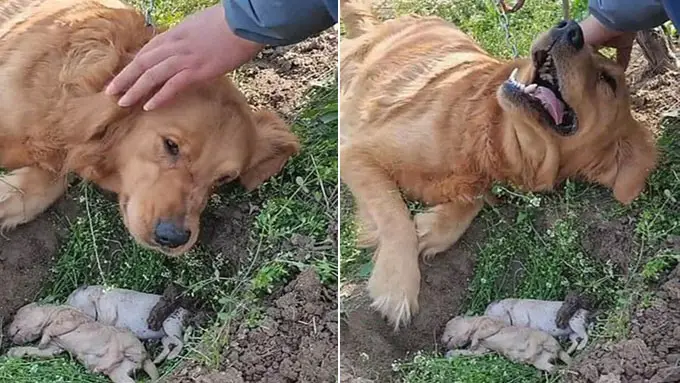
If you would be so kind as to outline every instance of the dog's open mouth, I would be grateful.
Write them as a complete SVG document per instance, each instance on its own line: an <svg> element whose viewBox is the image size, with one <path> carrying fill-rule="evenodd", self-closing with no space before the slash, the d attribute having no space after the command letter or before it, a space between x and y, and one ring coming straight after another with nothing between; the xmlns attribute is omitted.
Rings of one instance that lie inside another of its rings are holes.
<svg viewBox="0 0 680 383"><path fill-rule="evenodd" d="M515 93L520 93L530 106L536 109L558 134L565 135L572 135L576 130L577 120L576 115L572 108L564 100L560 91L560 85L553 59L548 51L536 51L533 58L535 69L534 77L532 82L528 84L521 83L517 78L518 69L515 68L506 82L506 84L512 87Z"/></svg>

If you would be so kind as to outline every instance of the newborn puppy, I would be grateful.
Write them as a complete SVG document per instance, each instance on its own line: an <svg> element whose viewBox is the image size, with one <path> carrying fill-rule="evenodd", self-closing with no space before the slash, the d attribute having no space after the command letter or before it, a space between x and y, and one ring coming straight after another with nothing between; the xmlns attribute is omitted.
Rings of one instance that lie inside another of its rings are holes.
<svg viewBox="0 0 680 383"><path fill-rule="evenodd" d="M174 359L181 353L183 346L183 323L189 311L179 307L162 322L162 328L155 331L149 328L147 320L152 309L161 299L160 295L150 294L124 289L108 289L103 286L94 285L92 286L82 286L71 293L67 300L67 304L83 311L99 322L132 331L140 339L161 339L163 350L154 361L155 365L166 359Z"/></svg>
<svg viewBox="0 0 680 383"><path fill-rule="evenodd" d="M568 364L572 361L569 355L562 350L558 341L547 333L526 327L511 326L502 321L484 316L475 317L467 316L461 316L451 319L448 323L440 341L450 350L446 357L481 355L494 351L513 361L530 364L539 369L550 373L554 372L556 367L551 363L552 360L559 359ZM458 349L470 344L467 350Z"/></svg>
<svg viewBox="0 0 680 383"><path fill-rule="evenodd" d="M154 382L158 379L158 373L154 364L150 361L142 343L129 331L98 323L87 315L74 308L62 305L40 305L32 303L23 307L18 311L8 329L8 334L13 343L22 345L40 339L38 347L14 347L9 350L7 355L11 357L21 357L28 356L49 358L66 351L73 355L92 372L105 374L115 383L135 383L129 374L142 367Z"/></svg>
<svg viewBox="0 0 680 383"><path fill-rule="evenodd" d="M501 320L508 324L515 326L528 327L543 331L553 336L560 337L567 337L572 343L566 352L570 355L575 349L582 350L588 342L588 335L586 330L589 311L578 308L568 321L567 325L561 329L557 320L558 313L565 302L559 301L547 301L528 299L506 299L493 302L486 308L484 315Z"/></svg>

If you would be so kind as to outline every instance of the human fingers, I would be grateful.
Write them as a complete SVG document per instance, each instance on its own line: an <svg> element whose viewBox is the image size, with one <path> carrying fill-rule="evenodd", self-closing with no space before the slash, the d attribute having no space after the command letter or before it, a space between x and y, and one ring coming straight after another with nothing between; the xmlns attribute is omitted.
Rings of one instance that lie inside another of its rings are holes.
<svg viewBox="0 0 680 383"><path fill-rule="evenodd" d="M161 89L150 98L144 106L144 110L149 111L161 106L172 98L189 85L195 81L195 78L192 74L191 70L187 69L182 69L165 82Z"/></svg>
<svg viewBox="0 0 680 383"><path fill-rule="evenodd" d="M142 48L135 56L131 62L124 67L122 71L118 73L105 89L106 94L111 95L119 94L129 89L137 80L142 74L159 63L165 60L173 54L173 44L166 41L166 44L158 45L154 48L147 45Z"/></svg>
<svg viewBox="0 0 680 383"><path fill-rule="evenodd" d="M155 88L163 84L169 79L182 70L181 59L177 56L171 56L160 62L147 70L140 75L132 85L119 100L118 104L123 107L131 106L150 93Z"/></svg>

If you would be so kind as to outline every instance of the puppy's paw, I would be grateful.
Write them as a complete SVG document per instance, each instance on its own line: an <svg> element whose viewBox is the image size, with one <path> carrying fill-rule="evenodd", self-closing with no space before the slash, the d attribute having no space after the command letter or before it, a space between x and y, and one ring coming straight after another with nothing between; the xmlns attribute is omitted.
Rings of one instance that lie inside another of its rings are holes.
<svg viewBox="0 0 680 383"><path fill-rule="evenodd" d="M413 315L418 312L418 297L420 286L420 272L418 262L418 255L415 248L408 251L401 250L399 253L393 252L389 257L386 249L381 248L376 256L377 261L367 287L373 300L372 307L381 313L395 329L409 324Z"/></svg>
<svg viewBox="0 0 680 383"><path fill-rule="evenodd" d="M14 347L9 349L6 355L11 358L22 358L26 355L26 351L25 348L21 347Z"/></svg>
<svg viewBox="0 0 680 383"><path fill-rule="evenodd" d="M416 214L414 218L418 237L418 248L419 254L427 260L451 247L457 238L452 238L452 234L450 229L442 226L440 217L435 210L431 210Z"/></svg>

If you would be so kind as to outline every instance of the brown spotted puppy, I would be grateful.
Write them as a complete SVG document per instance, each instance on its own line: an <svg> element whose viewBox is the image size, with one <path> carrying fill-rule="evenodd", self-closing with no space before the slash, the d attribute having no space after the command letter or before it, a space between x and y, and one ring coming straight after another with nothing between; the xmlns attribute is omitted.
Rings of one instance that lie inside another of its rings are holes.
<svg viewBox="0 0 680 383"><path fill-rule="evenodd" d="M13 343L21 345L41 339L36 347L32 346L14 347L7 352L9 357L32 357L51 358L65 351L76 357L90 371L107 375L115 383L135 383L130 376L135 370L142 369L155 381L159 378L157 369L148 356L143 344L129 331L98 323L92 318L79 310L69 306L49 305L40 305L32 303L21 308L16 314L8 330L8 335Z"/></svg>

